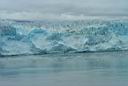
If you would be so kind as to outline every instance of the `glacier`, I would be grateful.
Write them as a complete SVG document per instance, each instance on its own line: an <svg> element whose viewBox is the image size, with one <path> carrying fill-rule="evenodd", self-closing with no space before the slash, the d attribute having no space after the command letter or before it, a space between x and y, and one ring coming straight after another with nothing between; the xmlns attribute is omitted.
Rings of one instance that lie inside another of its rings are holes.
<svg viewBox="0 0 128 86"><path fill-rule="evenodd" d="M58 53L62 53L91 52L113 51L128 50L128 19L102 19L97 19L77 20L54 20L35 21L17 20L1 19L0 22L0 56L13 55L21 55L40 54L47 54Z"/></svg>

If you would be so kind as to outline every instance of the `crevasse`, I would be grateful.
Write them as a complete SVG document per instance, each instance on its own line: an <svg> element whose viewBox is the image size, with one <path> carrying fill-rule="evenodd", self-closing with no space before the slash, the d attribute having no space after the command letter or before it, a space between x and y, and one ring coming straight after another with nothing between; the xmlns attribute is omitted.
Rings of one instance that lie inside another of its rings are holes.
<svg viewBox="0 0 128 86"><path fill-rule="evenodd" d="M87 52L106 51L123 50L127 50L128 48L128 20L109 20L94 19L90 20L77 20L71 21L66 20L60 21L26 21L6 20L0 20L0 55L8 55L37 54L59 53L81 52Z"/></svg>

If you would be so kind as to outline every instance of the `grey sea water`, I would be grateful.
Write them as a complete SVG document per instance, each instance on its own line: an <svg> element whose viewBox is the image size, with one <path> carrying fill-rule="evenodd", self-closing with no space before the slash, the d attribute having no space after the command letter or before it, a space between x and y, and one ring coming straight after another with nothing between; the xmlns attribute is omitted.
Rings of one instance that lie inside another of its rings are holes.
<svg viewBox="0 0 128 86"><path fill-rule="evenodd" d="M128 53L127 51L123 51L119 52L120 51L116 52L107 52L91 53L87 53L67 54L54 54L46 55L26 56L22 56L8 57L0 58L0 86L128 86Z"/></svg>

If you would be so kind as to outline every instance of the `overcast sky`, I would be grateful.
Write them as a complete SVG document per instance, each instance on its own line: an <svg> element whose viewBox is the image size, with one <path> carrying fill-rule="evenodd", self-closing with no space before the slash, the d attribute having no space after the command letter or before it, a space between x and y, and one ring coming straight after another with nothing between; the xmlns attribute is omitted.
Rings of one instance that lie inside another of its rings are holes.
<svg viewBox="0 0 128 86"><path fill-rule="evenodd" d="M123 15L127 16L128 14L128 0L0 0L0 8L1 16L3 11L12 12L39 12L45 14L60 14L64 13L78 15L82 14L83 15Z"/></svg>

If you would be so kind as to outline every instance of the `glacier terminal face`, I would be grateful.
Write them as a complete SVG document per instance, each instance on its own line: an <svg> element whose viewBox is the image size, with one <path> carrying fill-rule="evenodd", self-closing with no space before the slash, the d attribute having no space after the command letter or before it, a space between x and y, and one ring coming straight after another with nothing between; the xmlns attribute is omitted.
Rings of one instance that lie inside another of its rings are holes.
<svg viewBox="0 0 128 86"><path fill-rule="evenodd" d="M69 20L65 20L59 21L61 20L49 21L30 21L10 20L0 20L0 55L19 55L26 54L24 55L35 54L42 54L57 53L61 53L80 52L88 52L105 51L124 50L128 50L128 20L126 19L102 19L97 19L77 20L73 20L67 21Z"/></svg>

